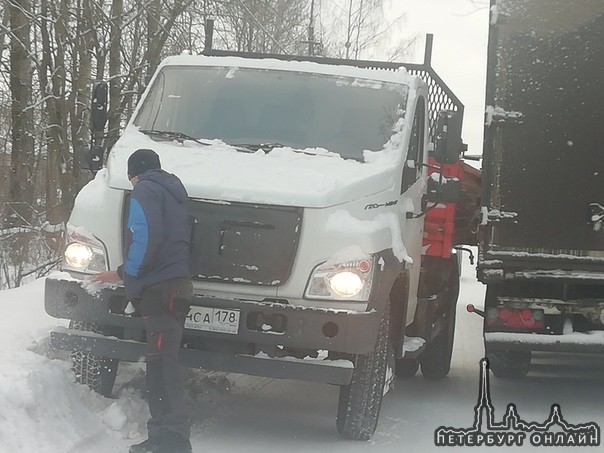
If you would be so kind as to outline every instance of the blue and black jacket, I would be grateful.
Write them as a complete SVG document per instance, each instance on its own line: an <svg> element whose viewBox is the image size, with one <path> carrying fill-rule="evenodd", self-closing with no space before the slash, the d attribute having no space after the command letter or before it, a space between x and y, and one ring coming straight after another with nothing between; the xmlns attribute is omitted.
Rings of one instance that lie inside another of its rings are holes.
<svg viewBox="0 0 604 453"><path fill-rule="evenodd" d="M130 198L125 242L126 246L126 259L123 265L118 268L118 272L123 280L127 297L141 297L145 288L167 280L178 278L190 278L189 258L190 232L186 202L188 198L186 190L179 178L162 170L147 170L139 176L139 182L135 185Z"/></svg>

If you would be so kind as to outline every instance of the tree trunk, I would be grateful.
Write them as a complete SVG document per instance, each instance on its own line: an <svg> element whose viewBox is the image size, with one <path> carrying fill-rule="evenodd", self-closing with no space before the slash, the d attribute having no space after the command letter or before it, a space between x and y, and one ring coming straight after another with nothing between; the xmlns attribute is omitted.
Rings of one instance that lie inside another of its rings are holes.
<svg viewBox="0 0 604 453"><path fill-rule="evenodd" d="M147 85L152 75L155 71L159 63L161 53L162 43L160 38L161 32L161 9L159 0L150 0L147 9L147 62L148 66L144 84Z"/></svg>
<svg viewBox="0 0 604 453"><path fill-rule="evenodd" d="M123 16L123 0L113 0L111 14L111 34L109 56L109 103L110 109L108 119L108 128L107 146L110 150L119 137L121 122L122 111L121 106L121 43L121 32Z"/></svg>
<svg viewBox="0 0 604 453"><path fill-rule="evenodd" d="M62 0L49 4L47 0L41 0L41 12L44 19L41 32L44 55L40 76L47 125L45 136L47 154L46 183L47 187L46 196L47 217L51 224L57 224L65 221L72 201L72 191L73 181L70 169L73 164L69 152L69 144L67 134L67 121L68 113L66 101L66 49L68 37L66 23L69 18L68 13L68 0ZM54 34L54 43L52 38Z"/></svg>
<svg viewBox="0 0 604 453"><path fill-rule="evenodd" d="M35 153L33 132L34 120L34 112L32 104L32 69L30 33L31 4L29 0L13 0L7 3L9 9L11 34L10 43L10 89L12 98L11 113L12 124L11 143L11 171L9 187L9 200L23 203L22 208L17 208L22 219L14 218L17 224L29 223L32 219L32 212L30 208L33 204L34 198L34 171Z"/></svg>
<svg viewBox="0 0 604 453"><path fill-rule="evenodd" d="M91 0L79 0L80 6L78 10L76 51L72 62L73 88L70 98L71 135L72 139L73 159L72 176L74 183L70 189L71 195L68 207L70 211L78 190L90 177L89 172L81 172L80 163L81 152L88 148L89 130L89 111L91 91L92 69L92 58L91 51L95 46L95 38L93 34L94 26L95 8Z"/></svg>

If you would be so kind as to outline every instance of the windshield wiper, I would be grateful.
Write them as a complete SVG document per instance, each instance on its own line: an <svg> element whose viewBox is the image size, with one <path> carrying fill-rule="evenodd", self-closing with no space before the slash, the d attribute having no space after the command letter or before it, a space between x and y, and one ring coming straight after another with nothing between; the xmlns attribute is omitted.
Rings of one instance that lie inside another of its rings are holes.
<svg viewBox="0 0 604 453"><path fill-rule="evenodd" d="M232 146L238 148L244 148L251 151L255 151L262 150L266 153L270 152L274 148L286 147L287 146L280 143L273 142L271 143L253 143L233 144L229 144Z"/></svg>
<svg viewBox="0 0 604 453"><path fill-rule="evenodd" d="M238 151L252 153L262 150L267 154L275 148L288 148L295 152L315 156L334 157L329 155L321 154L295 148L276 142L271 142L269 143L252 143L234 144L226 143ZM190 140L205 146L211 146L214 144L191 136L185 133L177 131L147 130L145 129L139 131L142 133L151 136L156 136L177 141L182 144L185 140Z"/></svg>
<svg viewBox="0 0 604 453"><path fill-rule="evenodd" d="M251 151L255 152L259 150L263 151L267 154L276 148L287 148L295 153L299 153L314 156L333 157L332 155L313 152L306 150L297 148L280 143L276 142L271 142L269 143L247 144L248 143L240 144L232 144L231 146L238 148L244 148Z"/></svg>
<svg viewBox="0 0 604 453"><path fill-rule="evenodd" d="M189 140L205 146L213 146L214 144L191 136L185 133L177 131L146 130L140 130L141 133L151 136L156 136L173 140L177 141L180 143L184 143L185 140ZM230 145L239 151L248 152L254 152L258 150L258 147L254 148L255 145Z"/></svg>
<svg viewBox="0 0 604 453"><path fill-rule="evenodd" d="M140 132L146 135L153 136L157 136L177 141L183 144L185 140L190 140L205 146L210 146L212 143L205 142L189 135L185 133L177 131L172 131L150 130L140 130Z"/></svg>

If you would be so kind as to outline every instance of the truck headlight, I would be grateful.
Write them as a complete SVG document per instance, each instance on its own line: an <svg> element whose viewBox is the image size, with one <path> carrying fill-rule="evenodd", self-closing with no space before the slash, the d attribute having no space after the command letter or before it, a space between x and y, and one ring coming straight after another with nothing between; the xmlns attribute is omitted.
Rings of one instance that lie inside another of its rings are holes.
<svg viewBox="0 0 604 453"><path fill-rule="evenodd" d="M76 229L68 224L66 236L66 247L64 252L63 269L89 273L94 273L108 270L106 256L103 244L91 234L85 232L81 229Z"/></svg>
<svg viewBox="0 0 604 453"><path fill-rule="evenodd" d="M346 300L362 301L364 302L368 300L370 295L373 277L373 258L369 257L365 259L340 263L324 263L315 268L311 276L305 292L305 297L311 299Z"/></svg>
<svg viewBox="0 0 604 453"><path fill-rule="evenodd" d="M86 269L88 265L92 260L94 255L92 249L87 244L77 243L72 243L67 246L65 252L64 251L65 263L69 266L78 269Z"/></svg>

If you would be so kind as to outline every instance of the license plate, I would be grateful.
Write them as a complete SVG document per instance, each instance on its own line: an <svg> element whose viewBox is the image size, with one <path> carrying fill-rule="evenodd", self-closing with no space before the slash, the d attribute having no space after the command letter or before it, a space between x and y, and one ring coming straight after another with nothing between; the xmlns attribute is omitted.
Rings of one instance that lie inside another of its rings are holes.
<svg viewBox="0 0 604 453"><path fill-rule="evenodd" d="M238 330L240 314L239 310L234 310L196 306L192 306L185 320L185 328L197 330L233 334L237 334Z"/></svg>

